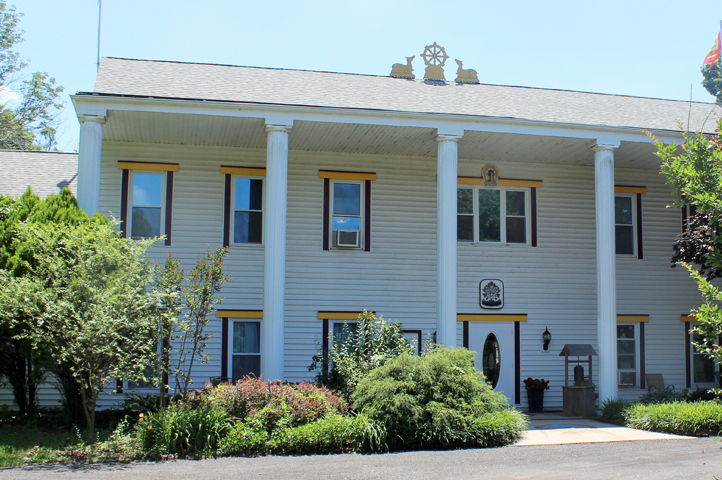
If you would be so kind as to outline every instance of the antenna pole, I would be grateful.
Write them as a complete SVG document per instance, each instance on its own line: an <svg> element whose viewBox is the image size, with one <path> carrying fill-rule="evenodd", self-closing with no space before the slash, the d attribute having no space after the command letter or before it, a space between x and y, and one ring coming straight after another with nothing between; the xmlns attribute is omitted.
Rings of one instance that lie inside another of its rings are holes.
<svg viewBox="0 0 722 480"><path fill-rule="evenodd" d="M102 6L102 0L98 0L99 7L98 26L97 50L97 64L96 66L99 70L100 56L101 33Z"/></svg>

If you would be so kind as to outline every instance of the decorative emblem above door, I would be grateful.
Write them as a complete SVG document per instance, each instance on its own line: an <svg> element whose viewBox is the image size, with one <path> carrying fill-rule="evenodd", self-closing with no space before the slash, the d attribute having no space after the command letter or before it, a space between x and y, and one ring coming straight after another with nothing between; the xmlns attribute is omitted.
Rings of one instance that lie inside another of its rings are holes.
<svg viewBox="0 0 722 480"><path fill-rule="evenodd" d="M485 279L480 282L480 307L488 309L501 309L504 305L504 285L502 281L498 279Z"/></svg>
<svg viewBox="0 0 722 480"><path fill-rule="evenodd" d="M483 182L485 186L497 186L499 177L497 168L492 165L485 165L482 170L482 174Z"/></svg>

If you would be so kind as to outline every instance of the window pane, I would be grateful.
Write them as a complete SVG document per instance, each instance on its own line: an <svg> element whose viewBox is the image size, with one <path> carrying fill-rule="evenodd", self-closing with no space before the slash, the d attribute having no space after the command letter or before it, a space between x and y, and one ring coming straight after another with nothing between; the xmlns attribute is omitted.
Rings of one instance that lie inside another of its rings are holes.
<svg viewBox="0 0 722 480"><path fill-rule="evenodd" d="M635 369L635 355L618 355L618 369Z"/></svg>
<svg viewBox="0 0 722 480"><path fill-rule="evenodd" d="M526 219L522 217L507 217L506 220L506 227L507 243L526 243Z"/></svg>
<svg viewBox="0 0 722 480"><path fill-rule="evenodd" d="M525 216L525 193L516 191L506 191L506 214L512 216Z"/></svg>
<svg viewBox="0 0 722 480"><path fill-rule="evenodd" d="M262 210L262 179L252 179L236 178L235 207L236 210Z"/></svg>
<svg viewBox="0 0 722 480"><path fill-rule="evenodd" d="M472 215L457 215L457 240L466 241L473 241L473 223L474 219Z"/></svg>
<svg viewBox="0 0 722 480"><path fill-rule="evenodd" d="M634 248L633 227L629 226L621 226L617 225L615 228L615 236L616 254L634 254Z"/></svg>
<svg viewBox="0 0 722 480"><path fill-rule="evenodd" d="M260 322L234 322L233 341L233 353L260 353Z"/></svg>
<svg viewBox="0 0 722 480"><path fill-rule="evenodd" d="M240 379L245 376L260 377L260 355L233 355L233 379L236 380Z"/></svg>
<svg viewBox="0 0 722 480"><path fill-rule="evenodd" d="M473 214L473 189L457 189L457 214Z"/></svg>
<svg viewBox="0 0 722 480"><path fill-rule="evenodd" d="M635 340L617 340L617 350L618 354L635 354L635 348L636 344Z"/></svg>
<svg viewBox="0 0 722 480"><path fill-rule="evenodd" d="M693 378L695 383L715 383L715 368L713 360L700 354L693 354Z"/></svg>
<svg viewBox="0 0 722 480"><path fill-rule="evenodd" d="M343 343L350 333L356 331L358 327L358 322L349 323L345 323L337 322L333 324L333 344Z"/></svg>
<svg viewBox="0 0 722 480"><path fill-rule="evenodd" d="M333 230L360 230L360 217L351 217L333 216Z"/></svg>
<svg viewBox="0 0 722 480"><path fill-rule="evenodd" d="M133 176L133 205L151 206L161 207L162 175L158 174L141 174L135 173Z"/></svg>
<svg viewBox="0 0 722 480"><path fill-rule="evenodd" d="M617 338L622 339L634 339L634 333L635 327L632 325L617 325Z"/></svg>
<svg viewBox="0 0 722 480"><path fill-rule="evenodd" d="M236 211L234 215L234 243L262 243L262 212L251 212Z"/></svg>
<svg viewBox="0 0 722 480"><path fill-rule="evenodd" d="M632 225L632 197L615 197L615 224L621 224Z"/></svg>
<svg viewBox="0 0 722 480"><path fill-rule="evenodd" d="M341 214L360 215L360 184L354 184L334 183L333 214Z"/></svg>
<svg viewBox="0 0 722 480"><path fill-rule="evenodd" d="M487 241L500 242L500 190L495 190L479 189L479 241Z"/></svg>
<svg viewBox="0 0 722 480"><path fill-rule="evenodd" d="M131 234L132 238L145 238L157 236L161 235L161 208L157 207L132 207L132 217Z"/></svg>

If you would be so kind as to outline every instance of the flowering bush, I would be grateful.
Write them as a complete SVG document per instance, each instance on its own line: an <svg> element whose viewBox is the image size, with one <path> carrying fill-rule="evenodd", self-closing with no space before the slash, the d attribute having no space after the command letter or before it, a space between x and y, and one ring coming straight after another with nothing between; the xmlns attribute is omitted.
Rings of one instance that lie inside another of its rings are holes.
<svg viewBox="0 0 722 480"><path fill-rule="evenodd" d="M549 389L549 381L542 379L534 379L531 377L529 377L523 381L527 389L542 389L544 390Z"/></svg>

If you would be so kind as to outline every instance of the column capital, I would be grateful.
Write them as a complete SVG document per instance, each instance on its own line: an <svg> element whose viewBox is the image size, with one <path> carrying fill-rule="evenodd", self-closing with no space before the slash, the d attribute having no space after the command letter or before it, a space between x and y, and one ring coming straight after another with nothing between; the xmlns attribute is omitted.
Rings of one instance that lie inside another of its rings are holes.
<svg viewBox="0 0 722 480"><path fill-rule="evenodd" d="M603 140L599 139L591 143L591 149L596 152L608 151L612 152L621 146L619 141Z"/></svg>
<svg viewBox="0 0 722 480"><path fill-rule="evenodd" d="M437 142L443 142L447 141L458 142L464 136L462 135L455 135L438 133L434 138Z"/></svg>
<svg viewBox="0 0 722 480"><path fill-rule="evenodd" d="M267 133L276 132L284 132L288 133L291 129L293 125L291 124L271 124L267 123L266 125L265 123L265 130Z"/></svg>
<svg viewBox="0 0 722 480"><path fill-rule="evenodd" d="M80 123L92 122L101 124L101 125L105 123L107 117L103 115L91 115L81 114L83 115L78 115L78 120L79 118Z"/></svg>

